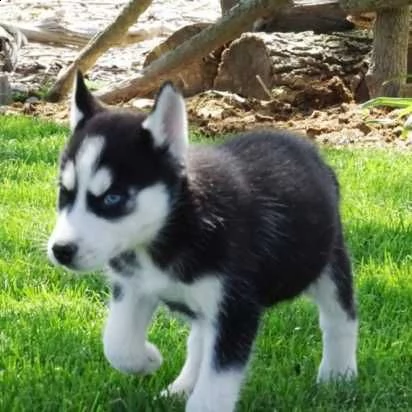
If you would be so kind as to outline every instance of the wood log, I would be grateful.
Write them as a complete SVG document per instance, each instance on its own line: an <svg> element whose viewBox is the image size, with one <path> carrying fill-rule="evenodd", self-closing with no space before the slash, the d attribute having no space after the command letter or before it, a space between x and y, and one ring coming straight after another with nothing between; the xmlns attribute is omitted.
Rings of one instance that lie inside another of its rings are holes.
<svg viewBox="0 0 412 412"><path fill-rule="evenodd" d="M346 19L348 13L342 9L338 1L332 0L294 0L294 8L286 9L274 16L270 14L261 17L252 24L253 31L276 32L302 31L311 30L320 33L353 29L355 25ZM227 14L232 7L237 4L241 0L221 0L222 14Z"/></svg>
<svg viewBox="0 0 412 412"><path fill-rule="evenodd" d="M349 13L360 13L364 12L377 11L385 9L402 7L408 5L412 5L412 0L293 0L293 7L300 8L317 7L338 5ZM228 8L233 8L236 3L239 3L240 0L221 0L222 11Z"/></svg>
<svg viewBox="0 0 412 412"><path fill-rule="evenodd" d="M200 33L182 44L172 51L165 54L145 68L139 76L132 78L114 86L110 86L98 92L97 96L107 103L112 103L129 100L134 97L148 95L158 88L163 81L173 77L181 69L206 56L227 42L234 39L247 29L251 23L264 16L279 14L293 7L302 11L315 7L323 6L340 5L350 12L354 13L378 9L387 8L386 0L288 0L254 0L247 2L241 2L232 7L216 24L205 29ZM412 0L395 0L397 4L412 4Z"/></svg>
<svg viewBox="0 0 412 412"><path fill-rule="evenodd" d="M18 53L19 49L26 44L26 40L23 34L18 29L7 27L5 27L0 24L0 71L13 71L17 63Z"/></svg>
<svg viewBox="0 0 412 412"><path fill-rule="evenodd" d="M366 89L365 76L368 67L367 57L372 47L372 39L363 33L353 33L309 35L305 33L245 33L228 47L222 54L222 58L214 85L216 89L233 92L245 97L253 97L267 100L268 89L272 97L295 106L321 108L328 104L335 104L350 100L365 101L369 96ZM255 75L260 76L265 86L259 85ZM251 64L256 53L256 64Z"/></svg>
<svg viewBox="0 0 412 412"><path fill-rule="evenodd" d="M303 7L295 7L289 10L285 10L282 14L275 17L271 16L266 16L262 19L258 19L254 24L254 31L275 32L288 32L313 31L316 33L326 33L350 30L354 28L354 24L347 19L347 12L342 9L338 3L333 3L319 4L317 2L312 5Z"/></svg>
<svg viewBox="0 0 412 412"><path fill-rule="evenodd" d="M358 15L366 11L387 8L389 3L391 8L393 2L374 0L294 0L294 7L290 9L286 9L275 17L270 15L264 16L256 21L253 26L254 31L276 32L277 31L284 32L293 31L297 32L311 30L317 33L328 33L336 31L352 30L355 26L352 20L347 18L349 14L353 14ZM241 0L221 0L222 13L228 13L226 12ZM397 0L395 4L412 4L411 0Z"/></svg>
<svg viewBox="0 0 412 412"><path fill-rule="evenodd" d="M32 26L21 24L11 24L1 21L0 22L0 27L11 30L19 30L27 39L30 42L63 46L84 47L98 32L85 33L71 30L63 26L58 24L46 27L38 26ZM112 44L116 46L123 46L136 43L153 38L159 34L159 29L149 30L130 30L124 37L119 39Z"/></svg>
<svg viewBox="0 0 412 412"><path fill-rule="evenodd" d="M291 0L254 0L240 3L213 25L206 28L195 36L153 62L148 67L144 69L142 75L123 82L115 86L98 92L97 96L107 103L126 101L137 96L144 96L160 86L163 81L171 77L184 67L206 56L227 42L232 40L239 36L251 22L268 13L275 13L286 7L291 7Z"/></svg>
<svg viewBox="0 0 412 412"><path fill-rule="evenodd" d="M268 99L273 82L273 67L270 55L270 51L264 40L265 36L258 34L245 33L239 38L234 41L223 51L214 84L214 89L218 90L234 92L242 96L263 99ZM276 40L272 36L266 38Z"/></svg>
<svg viewBox="0 0 412 412"><path fill-rule="evenodd" d="M67 69L60 73L56 82L47 96L48 100L53 102L60 101L69 91L72 85L75 73L79 69L83 72L90 68L103 53L118 42L124 36L128 29L149 6L153 0L131 0L128 4L111 24L104 30L92 39L88 45L84 48L74 61Z"/></svg>
<svg viewBox="0 0 412 412"><path fill-rule="evenodd" d="M182 91L185 96L191 96L197 93L213 88L213 84L216 76L221 53L223 48L208 54L206 58L200 59L191 64L184 67L174 76L169 79ZM164 41L149 52L146 57L143 66L144 68L148 66L162 55L174 49L203 30L211 24L207 23L195 23L183 27L175 32Z"/></svg>
<svg viewBox="0 0 412 412"><path fill-rule="evenodd" d="M393 8L393 9L410 5L412 4L412 0L339 0L342 8L351 12L364 12L384 10L384 9Z"/></svg>

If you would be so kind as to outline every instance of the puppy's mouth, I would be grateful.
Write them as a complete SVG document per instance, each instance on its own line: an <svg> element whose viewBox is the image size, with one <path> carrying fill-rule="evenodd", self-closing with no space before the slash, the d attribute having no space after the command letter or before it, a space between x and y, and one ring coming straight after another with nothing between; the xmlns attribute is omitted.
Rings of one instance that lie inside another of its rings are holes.
<svg viewBox="0 0 412 412"><path fill-rule="evenodd" d="M101 262L94 260L87 259L87 258L83 259L79 258L74 260L74 261L67 264L59 264L71 272L75 272L80 274L84 274L92 272L98 272L103 270L109 262Z"/></svg>
<svg viewBox="0 0 412 412"><path fill-rule="evenodd" d="M99 271L103 269L108 263L108 261L100 261L95 254L79 254L75 255L70 259L58 259L53 251L52 247L49 247L47 253L49 261L55 266L62 267L71 272L80 273L86 273L90 272Z"/></svg>
<svg viewBox="0 0 412 412"><path fill-rule="evenodd" d="M71 272L80 274L95 271L100 269L97 265L93 266L86 266L80 263L75 261L68 263L63 263L59 262L54 258L50 258L50 255L49 257L49 261L55 266L63 268L68 271Z"/></svg>
<svg viewBox="0 0 412 412"><path fill-rule="evenodd" d="M82 269L82 267L78 266L74 263L66 264L59 263L55 263L56 266L61 267L71 272L78 273L86 272L90 271L86 269Z"/></svg>

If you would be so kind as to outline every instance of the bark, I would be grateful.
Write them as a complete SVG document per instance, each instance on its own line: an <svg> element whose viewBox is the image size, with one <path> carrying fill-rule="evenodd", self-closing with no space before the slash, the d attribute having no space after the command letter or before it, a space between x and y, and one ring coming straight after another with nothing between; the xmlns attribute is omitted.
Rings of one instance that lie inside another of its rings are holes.
<svg viewBox="0 0 412 412"><path fill-rule="evenodd" d="M69 91L72 85L75 73L79 69L84 72L91 67L104 52L117 43L120 39L124 37L128 29L149 6L153 0L131 0L114 21L103 31L92 39L89 44L85 47L70 66L59 75L55 84L48 95L48 100L56 102L62 99Z"/></svg>
<svg viewBox="0 0 412 412"><path fill-rule="evenodd" d="M222 15L226 15L230 10L233 6L237 4L239 0L220 0Z"/></svg>
<svg viewBox="0 0 412 412"><path fill-rule="evenodd" d="M374 29L374 35L373 50L370 67L367 76L367 82L370 94L370 97L387 96L399 96L401 86L406 82L409 24L409 6L399 8L383 10L377 13Z"/></svg>
<svg viewBox="0 0 412 412"><path fill-rule="evenodd" d="M87 33L70 30L58 24L46 27L40 27L16 24L10 24L0 21L0 25L6 29L19 31L24 35L29 42L49 44L64 46L84 47L97 33ZM150 39L158 34L158 33L145 30L134 30L129 32L123 37L118 39L113 45L122 46L139 42L145 40Z"/></svg>
<svg viewBox="0 0 412 412"><path fill-rule="evenodd" d="M323 107L329 104L336 104L352 98L358 101L366 101L368 97L365 81L365 74L367 70L367 58L372 46L372 39L361 34L317 35L309 35L305 33L245 33L222 53L222 59L215 82L215 88L236 93L246 97L254 97L267 100L267 88L278 99L294 105L308 105L312 107ZM255 79L258 74L266 87L262 87ZM256 64L251 64L255 60L248 57L257 54Z"/></svg>
<svg viewBox="0 0 412 412"><path fill-rule="evenodd" d="M269 90L272 86L272 64L270 56L270 50L268 46L265 42L263 36L255 35L251 33L245 33L239 38L232 42L228 48L223 51L217 75L214 84L213 89L234 92L242 96L252 97L260 99L267 99L270 94ZM266 39L273 39L271 36Z"/></svg>
<svg viewBox="0 0 412 412"><path fill-rule="evenodd" d="M12 100L12 92L11 87L9 83L8 78L6 75L0 75L0 106L10 104Z"/></svg>
<svg viewBox="0 0 412 412"><path fill-rule="evenodd" d="M182 68L206 56L224 44L238 37L250 24L250 22L270 12L275 12L292 5L291 0L254 0L243 2L233 9L214 24L203 30L197 35L180 45L174 50L167 53L155 61L143 70L142 75L123 82L112 88L102 90L96 95L107 103L111 103L130 100L133 97L146 95L159 87L161 83L174 75Z"/></svg>

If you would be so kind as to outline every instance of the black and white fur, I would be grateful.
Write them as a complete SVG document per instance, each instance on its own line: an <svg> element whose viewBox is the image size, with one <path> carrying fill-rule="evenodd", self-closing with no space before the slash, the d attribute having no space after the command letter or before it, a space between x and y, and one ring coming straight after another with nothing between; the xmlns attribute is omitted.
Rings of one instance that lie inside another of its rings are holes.
<svg viewBox="0 0 412 412"><path fill-rule="evenodd" d="M186 412L229 412L234 410L261 316L265 308L307 292L319 307L323 342L323 354L317 381L353 377L357 374L356 357L357 325L350 262L344 242L339 211L339 190L335 176L310 143L285 131L267 131L246 133L217 146L192 146L188 144L188 128L184 100L169 82L159 92L153 112L147 115L105 108L89 93L80 74L77 78L71 111L71 135L61 159L59 202L57 223L49 241L48 253L51 260L76 271L87 271L107 267L113 290L109 313L104 333L104 352L109 362L120 371L150 373L160 366L162 358L156 347L147 340L147 330L156 307L162 302L186 315L191 321L191 330L187 345L187 359L179 375L164 393L188 395Z"/></svg>

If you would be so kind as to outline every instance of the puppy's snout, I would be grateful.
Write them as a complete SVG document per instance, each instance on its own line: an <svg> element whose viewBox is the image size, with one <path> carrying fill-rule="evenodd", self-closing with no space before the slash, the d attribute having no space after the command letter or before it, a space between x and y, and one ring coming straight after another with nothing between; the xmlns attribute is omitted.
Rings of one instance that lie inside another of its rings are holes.
<svg viewBox="0 0 412 412"><path fill-rule="evenodd" d="M59 263L65 265L69 265L71 264L76 253L78 249L77 245L73 243L59 244L57 243L52 246L52 251L54 256Z"/></svg>

